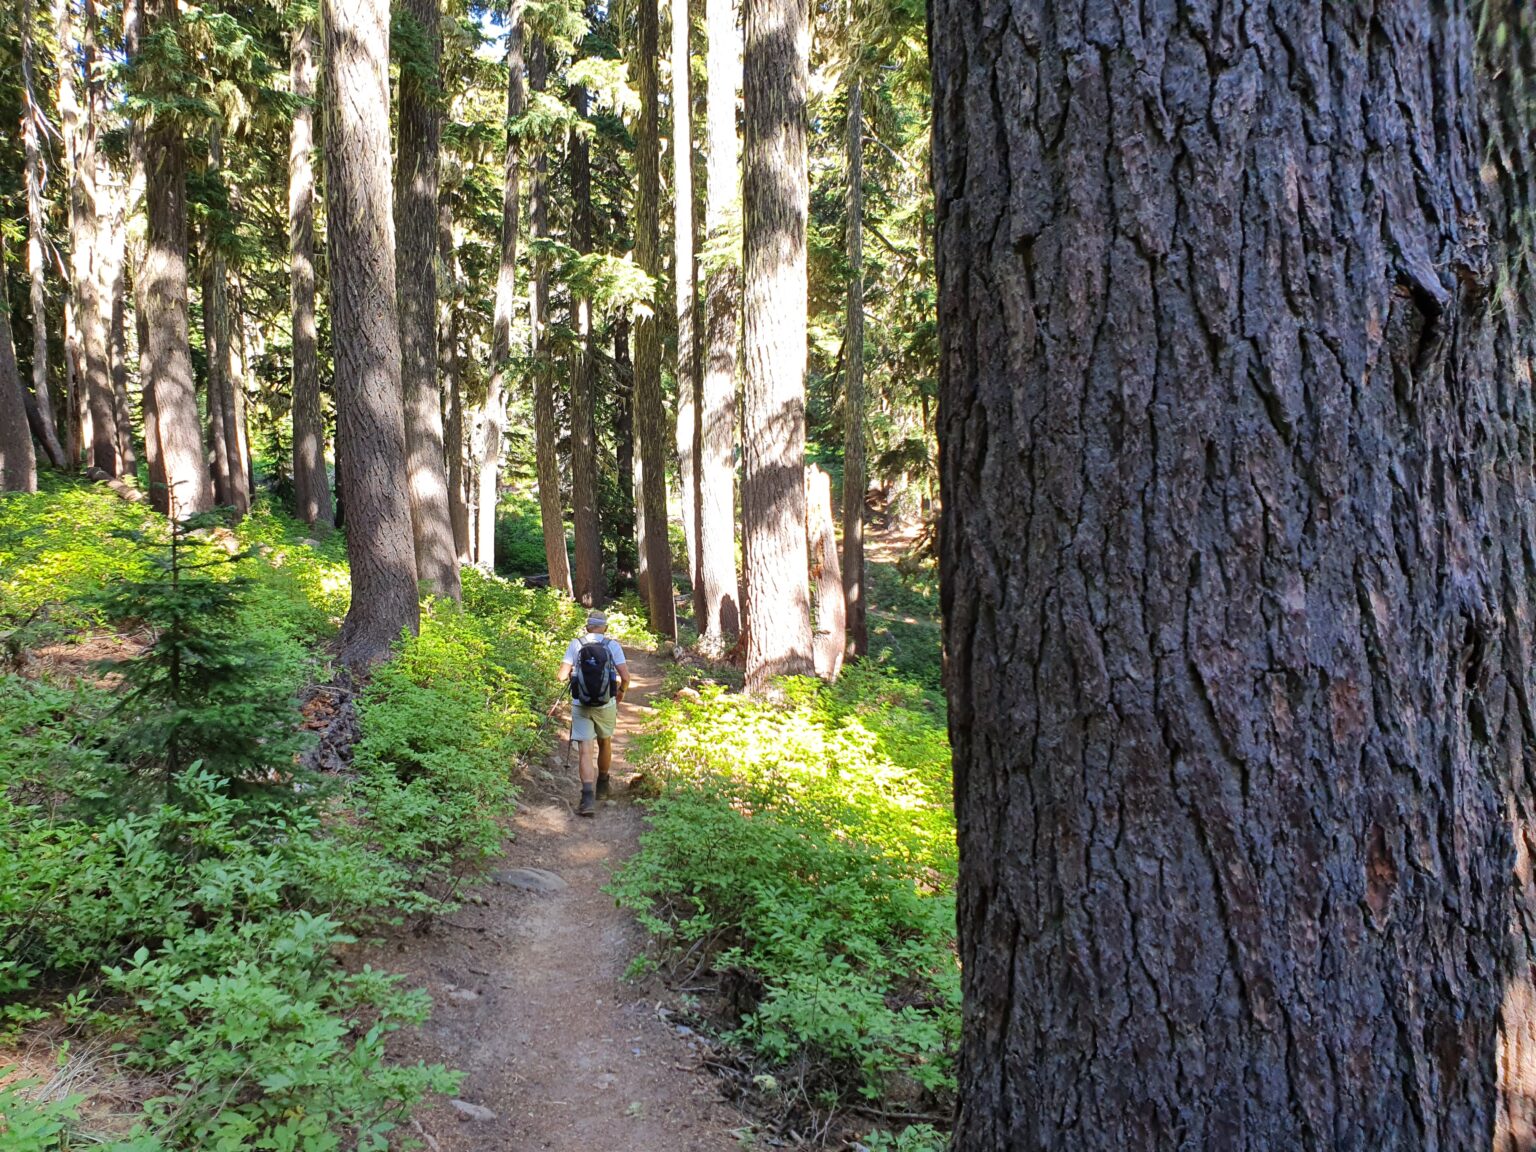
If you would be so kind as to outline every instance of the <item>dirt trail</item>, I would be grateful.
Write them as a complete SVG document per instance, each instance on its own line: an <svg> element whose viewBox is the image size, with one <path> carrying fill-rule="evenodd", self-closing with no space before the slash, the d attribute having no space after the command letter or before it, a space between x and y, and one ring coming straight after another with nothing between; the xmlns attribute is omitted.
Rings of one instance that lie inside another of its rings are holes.
<svg viewBox="0 0 1536 1152"><path fill-rule="evenodd" d="M394 1045L404 1055L443 1063L466 1072L457 1102L445 1102L419 1115L420 1135L443 1152L594 1152L722 1152L742 1147L730 1133L747 1122L720 1100L711 1077L691 1070L698 1059L690 1033L662 1019L642 991L621 981L623 970L640 945L642 932L601 888L635 849L642 815L626 796L628 742L650 709L644 705L661 680L658 662L644 653L630 653L631 691L621 711L613 768L614 795L592 820L573 815L577 789L574 767L526 786L515 818L516 840L476 894L484 903L467 902L427 941L397 942L382 962L432 992L435 1010L429 1023ZM554 880L520 874L530 869L554 874ZM563 739L555 756L563 766L568 749ZM551 891L528 890L543 879Z"/></svg>

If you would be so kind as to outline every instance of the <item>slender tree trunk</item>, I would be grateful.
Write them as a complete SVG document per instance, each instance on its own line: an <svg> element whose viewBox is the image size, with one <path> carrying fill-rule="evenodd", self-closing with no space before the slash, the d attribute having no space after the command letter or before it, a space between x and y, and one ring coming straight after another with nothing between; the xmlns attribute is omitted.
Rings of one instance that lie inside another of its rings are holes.
<svg viewBox="0 0 1536 1152"><path fill-rule="evenodd" d="M1122 22L1087 0L939 0L932 9L945 635L961 863L958 918L965 1007L956 1147L990 1149L1529 1149L1536 1140L1530 772L1532 457L1526 449L1536 293L1531 274L1533 19L1515 4L1186 6Z"/></svg>
<svg viewBox="0 0 1536 1152"><path fill-rule="evenodd" d="M129 131L130 177L127 203L130 219L134 217L134 206L144 201L145 232L133 244L133 273L134 315L145 454L149 481L149 502L155 510L166 514L169 510L167 481L160 442L159 422L148 364L151 341L147 322L152 310L147 294L148 210L145 128L140 118L134 118ZM140 0L125 0L122 12L125 58L132 63L139 56L144 10Z"/></svg>
<svg viewBox="0 0 1536 1152"><path fill-rule="evenodd" d="M578 337L570 373L571 387L571 460L574 549L573 594L579 603L591 607L601 606L606 600L598 503L598 462L595 421L596 399L596 373L594 369L592 307L587 295L572 293L572 325ZM593 241L593 216L591 198L591 167L589 146L583 133L571 132L569 148L572 198L572 245L580 255L590 253ZM573 87L570 95L578 117L587 118L590 97L584 87Z"/></svg>
<svg viewBox="0 0 1536 1152"><path fill-rule="evenodd" d="M128 388L126 281L127 255L127 188L118 182L112 189L107 268L105 280L108 309L108 349L118 454L122 476L132 478L137 475L137 455L134 444L132 412Z"/></svg>
<svg viewBox="0 0 1536 1152"><path fill-rule="evenodd" d="M230 337L228 377L234 417L234 449L240 466L245 510L249 510L256 483L248 417L247 366L250 362L248 354L248 329L243 301L243 291L240 277L236 274L226 282L230 285L229 296ZM234 202L231 207L238 212L238 202Z"/></svg>
<svg viewBox="0 0 1536 1152"><path fill-rule="evenodd" d="M440 60L439 0L405 0L405 12L430 50L430 59L401 70L396 195L397 284L408 456L408 477L415 557L419 576L432 594L457 599L461 597L458 561L454 546L444 448L441 395L438 379L436 264L441 121L440 96L436 79ZM429 83L418 71L429 65L432 78Z"/></svg>
<svg viewBox="0 0 1536 1152"><path fill-rule="evenodd" d="M493 319L491 379L480 419L479 481L477 547L479 564L488 571L494 568L495 525L507 399L507 371L511 348L511 329L516 296L515 280L517 247L520 147L517 135L508 132L504 170L501 246ZM525 110L522 0L515 0L509 22L507 54L508 80L507 116L509 124L519 121Z"/></svg>
<svg viewBox="0 0 1536 1152"><path fill-rule="evenodd" d="M37 488L35 453L26 410L25 394L15 353L8 292L4 290L7 282L5 239L0 233L0 492L34 492Z"/></svg>
<svg viewBox="0 0 1536 1152"><path fill-rule="evenodd" d="M866 654L868 646L866 603L864 597L865 565L863 539L865 500L868 485L864 431L864 296L862 250L863 216L862 162L863 138L862 89L857 75L850 81L847 120L847 243L849 266L847 297L844 482L843 501L843 579L846 603L848 654L856 658Z"/></svg>
<svg viewBox="0 0 1536 1152"><path fill-rule="evenodd" d="M661 385L661 344L655 307L635 318L635 367L634 426L640 498L637 502L637 522L642 594L647 598L651 631L668 638L677 636L668 528L666 471L667 423ZM652 277L659 291L662 277L659 236L660 191L658 82L659 34L657 0L639 0L636 50L641 108L636 140L637 193L635 259L640 268Z"/></svg>
<svg viewBox="0 0 1536 1152"><path fill-rule="evenodd" d="M707 32L707 139L708 151L706 225L710 252L706 263L704 357L696 435L697 449L699 589L702 606L697 628L706 649L720 653L731 646L741 627L735 536L735 434L736 426L738 317L741 301L739 250L732 250L739 217L738 190L737 93L741 76L741 52L733 0L705 0Z"/></svg>
<svg viewBox="0 0 1536 1152"><path fill-rule="evenodd" d="M244 416L236 394L238 386L235 350L236 326L231 322L228 267L223 247L224 239L210 222L204 238L203 302L205 337L208 353L209 414L211 422L217 407L217 423L211 424L216 496L219 503L233 508L238 517L249 510L250 494L241 433ZM217 120L210 128L208 177L213 181L222 181L222 130ZM219 478L223 474L222 491Z"/></svg>
<svg viewBox="0 0 1536 1152"><path fill-rule="evenodd" d="M166 487L167 512L179 519L212 508L212 493L202 447L188 330L188 233L185 147L179 123L171 116L157 119L145 136L147 239L144 273L143 301L147 339L141 367L146 381L146 416L153 415ZM147 34L174 27L178 19L176 0L143 0Z"/></svg>
<svg viewBox="0 0 1536 1152"><path fill-rule="evenodd" d="M23 86L23 114L22 127L25 161L25 181L28 215L28 266L30 289L29 299L33 326L33 354L32 365L33 401L28 410L34 432L53 468L63 471L69 460L58 437L55 412L48 377L49 361L47 331L45 232L43 196L46 182L42 145L44 118L36 96L34 50L36 13L33 0L24 0L20 33Z"/></svg>
<svg viewBox="0 0 1536 1152"><path fill-rule="evenodd" d="M639 537L636 525L637 517L633 499L635 490L634 447L634 373L630 349L631 324L627 314L621 312L614 320L612 327L615 396L615 449L618 490L620 497L620 522L617 526L616 538L626 541L637 541ZM638 559L635 574L638 578ZM619 565L621 572L623 562L621 558Z"/></svg>
<svg viewBox="0 0 1536 1152"><path fill-rule="evenodd" d="M451 208L445 198L439 202L438 236L440 269L439 294L441 299L438 348L439 370L446 392L445 438L447 481L450 519L456 556L460 564L473 563L466 494L465 433L461 387L459 302L458 297L459 271Z"/></svg>
<svg viewBox="0 0 1536 1152"><path fill-rule="evenodd" d="M340 640L342 662L356 669L384 659L403 629L418 628L419 608L409 500L405 489L406 451L400 360L390 166L388 53L390 19L388 0L322 0L324 80L322 90L328 246L335 353L338 470L347 508L347 548L353 589Z"/></svg>
<svg viewBox="0 0 1536 1152"><path fill-rule="evenodd" d="M807 285L806 234L808 203L806 120L809 27L807 0L747 0L745 11L744 296L743 480L743 527L747 611L747 688L760 691L771 677L813 671L807 578L804 397L807 356Z"/></svg>
<svg viewBox="0 0 1536 1152"><path fill-rule="evenodd" d="M227 358L226 346L229 338L225 300L219 284L221 268L213 255L211 234L204 232L200 265L203 334L206 372L205 385L208 456L210 462L215 503L222 507L235 507L236 501L232 473L233 465L229 434L233 420L225 415L228 404L225 378Z"/></svg>
<svg viewBox="0 0 1536 1152"><path fill-rule="evenodd" d="M290 70L292 93L299 101L290 130L288 207L289 211L290 294L293 354L291 383L293 463L296 515L305 522L327 530L335 522L325 458L325 429L320 398L318 338L316 321L313 218L314 208L313 127L314 61L314 25L306 20L292 32Z"/></svg>
<svg viewBox="0 0 1536 1152"><path fill-rule="evenodd" d="M816 615L813 636L813 655L816 674L826 681L835 681L840 674L847 648L846 609L843 576L840 566L829 476L820 468L812 466L806 470L808 530L808 544L812 574L816 585Z"/></svg>
<svg viewBox="0 0 1536 1152"><path fill-rule="evenodd" d="M79 414L89 413L89 430L81 423L80 443L89 445L89 463L111 476L119 475L116 422L102 303L102 242L98 198L97 110L99 82L96 76L95 26L96 18L94 0L85 0L77 31L69 0L58 0L60 109L69 146L71 275ZM76 90L76 49L84 85L81 93Z"/></svg>
<svg viewBox="0 0 1536 1152"><path fill-rule="evenodd" d="M677 386L676 442L682 513L696 626L704 616L698 557L698 519L697 428L702 383L696 324L698 298L693 153L689 0L671 0L671 84L674 232L674 279L677 332L676 380Z"/></svg>
<svg viewBox="0 0 1536 1152"><path fill-rule="evenodd" d="M572 594L570 565L566 548L557 443L558 429L555 411L553 367L548 334L548 257L536 251L531 288L531 317L536 461L542 529L550 588ZM549 238L547 158L548 140L542 137L535 142L530 188L530 235L535 242ZM548 67L547 47L542 37L534 37L529 58L529 81L531 90L542 93L546 88Z"/></svg>

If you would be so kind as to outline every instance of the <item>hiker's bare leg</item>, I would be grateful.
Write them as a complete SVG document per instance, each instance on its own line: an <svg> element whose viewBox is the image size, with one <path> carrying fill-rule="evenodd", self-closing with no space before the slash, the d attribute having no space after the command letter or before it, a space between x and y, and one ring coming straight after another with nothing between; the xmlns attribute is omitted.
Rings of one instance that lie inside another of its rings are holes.
<svg viewBox="0 0 1536 1152"><path fill-rule="evenodd" d="M578 741L579 749L579 773L580 781L584 786L595 784L597 773L596 739Z"/></svg>
<svg viewBox="0 0 1536 1152"><path fill-rule="evenodd" d="M598 739L597 774L607 776L611 767L612 755L612 739Z"/></svg>

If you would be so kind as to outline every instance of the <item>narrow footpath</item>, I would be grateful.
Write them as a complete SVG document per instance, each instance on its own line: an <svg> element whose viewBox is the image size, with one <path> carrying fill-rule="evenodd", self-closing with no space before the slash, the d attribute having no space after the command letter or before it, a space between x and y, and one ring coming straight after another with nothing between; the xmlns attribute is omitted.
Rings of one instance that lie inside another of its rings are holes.
<svg viewBox="0 0 1536 1152"><path fill-rule="evenodd" d="M660 682L659 662L648 654L631 652L631 693L620 711L613 768L614 794L591 820L574 816L578 780L564 738L554 754L548 778L525 783L509 852L462 905L424 941L394 941L381 962L432 992L434 1013L425 1027L400 1035L392 1046L404 1056L442 1063L467 1073L455 1099L423 1112L407 1131L440 1152L722 1152L742 1147L732 1133L748 1121L721 1101L713 1079L697 1067L700 1052L689 1030L662 1017L655 1002L621 978L644 933L603 889L614 869L635 851L643 815L627 796L627 746L649 711L647 703Z"/></svg>

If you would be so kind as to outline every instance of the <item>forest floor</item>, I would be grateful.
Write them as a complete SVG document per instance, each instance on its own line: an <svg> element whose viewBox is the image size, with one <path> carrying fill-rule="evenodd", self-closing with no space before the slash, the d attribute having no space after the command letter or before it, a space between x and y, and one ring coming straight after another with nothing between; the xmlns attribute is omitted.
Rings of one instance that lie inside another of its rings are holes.
<svg viewBox="0 0 1536 1152"><path fill-rule="evenodd" d="M423 1027L397 1035L390 1045L397 1058L436 1061L466 1073L458 1097L417 1113L418 1135L439 1152L591 1152L714 1152L742 1147L734 1135L749 1121L722 1101L716 1080L699 1066L703 1043L685 1026L671 1021L647 989L622 978L629 960L644 948L644 932L602 887L637 847L644 815L628 796L627 746L651 710L646 705L661 683L660 661L645 652L630 652L631 692L620 712L613 767L614 793L592 820L574 816L577 782L573 754L562 739L546 768L524 783L508 851L453 915L436 922L429 937L390 940L368 958L432 992L434 1013Z"/></svg>

